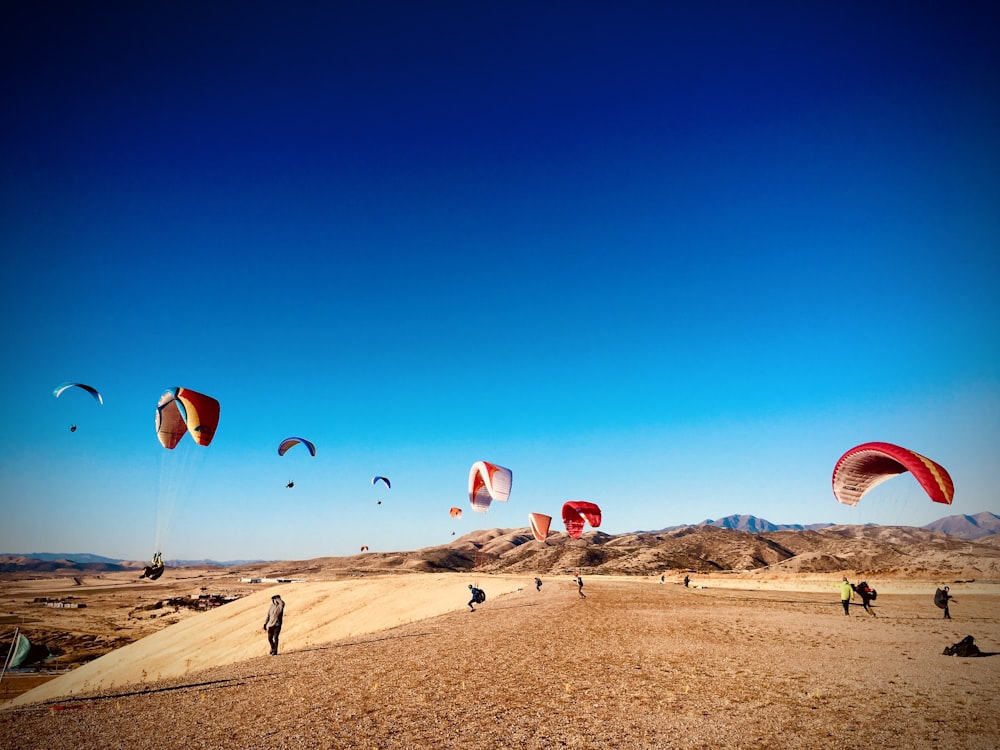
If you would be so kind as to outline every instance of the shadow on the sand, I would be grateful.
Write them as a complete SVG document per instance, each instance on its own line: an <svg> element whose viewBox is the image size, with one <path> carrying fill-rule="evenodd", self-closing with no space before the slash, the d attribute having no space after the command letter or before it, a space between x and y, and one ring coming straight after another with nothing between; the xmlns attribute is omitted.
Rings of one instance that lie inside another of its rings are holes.
<svg viewBox="0 0 1000 750"><path fill-rule="evenodd" d="M190 683L145 689L137 689L127 691L77 697L68 697L60 700L23 707L36 710L40 708L56 710L83 708L94 702L129 697L150 695L192 689L215 689L246 685L250 680L242 679L221 679L202 682ZM256 675L253 679L259 679L268 675Z"/></svg>

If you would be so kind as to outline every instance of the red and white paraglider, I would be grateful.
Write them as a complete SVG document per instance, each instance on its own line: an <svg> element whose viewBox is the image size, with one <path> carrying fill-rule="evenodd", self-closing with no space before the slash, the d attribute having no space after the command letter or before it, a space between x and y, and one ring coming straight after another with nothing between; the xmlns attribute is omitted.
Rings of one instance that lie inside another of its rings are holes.
<svg viewBox="0 0 1000 750"><path fill-rule="evenodd" d="M510 493L512 482L512 470L484 461L478 461L472 465L469 476L469 499L473 510L480 513L486 513L493 501L507 502Z"/></svg>
<svg viewBox="0 0 1000 750"><path fill-rule="evenodd" d="M859 445L846 452L837 462L833 470L832 485L834 496L840 503L855 506L868 491L885 481L905 472L910 472L931 499L937 503L951 504L954 496L954 484L947 470L936 462L909 449L883 442L871 442Z"/></svg>

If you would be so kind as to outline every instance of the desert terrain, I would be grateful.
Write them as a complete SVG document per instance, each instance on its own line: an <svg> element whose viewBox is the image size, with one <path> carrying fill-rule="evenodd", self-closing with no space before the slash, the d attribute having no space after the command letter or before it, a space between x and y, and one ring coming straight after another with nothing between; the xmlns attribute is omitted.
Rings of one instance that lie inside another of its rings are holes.
<svg viewBox="0 0 1000 750"><path fill-rule="evenodd" d="M88 576L4 574L0 587L5 642L16 623L32 640L63 648L44 674L23 672L0 681L0 748L155 748L173 744L209 748L672 748L871 748L992 748L1000 744L1000 591L993 545L962 547L934 538L905 545L892 534L865 532L854 546L838 536L837 550L805 545L811 536L786 537L779 546L789 554L773 563L718 571L717 558L746 558L734 539L766 554L774 540L709 533L697 541L687 532L667 541L704 566L628 574L660 554L645 548L623 557L621 540L564 545L537 571L525 571L525 544L512 544L506 533L486 532L475 548L493 547L492 557L458 554L465 542L413 556L371 555L345 566L339 558L245 568L174 568L156 582L138 581L134 570ZM869 581L879 592L871 618L856 599L844 617L837 586L842 575ZM279 655L271 658L262 625L272 593L280 593L288 605ZM942 650L970 633L985 655L977 658L944 657ZM934 589L951 585L953 620L945 620L932 601ZM487 602L468 611L468 585L476 581L488 594ZM442 571L444 557L476 560L474 569ZM227 602L202 610L187 605L202 596ZM47 608L44 599L85 603L83 608ZM875 561L868 569L844 566L847 559ZM576 569L583 573L585 599L571 578Z"/></svg>
<svg viewBox="0 0 1000 750"><path fill-rule="evenodd" d="M785 747L994 748L1000 738L1000 655L970 659L942 656L943 648L971 633L986 653L1000 652L1000 586L983 583L955 584L954 620L943 620L927 591L881 581L873 619L855 604L845 618L833 580L738 581L729 576L692 576L692 589L668 579L585 576L584 600L569 576L545 577L541 592L523 575L483 575L478 580L490 598L471 613L466 606L468 574L384 575L265 586L235 602L185 618L8 701L0 712L0 745L6 748L150 748L181 743L188 747L351 748L530 748ZM277 590L288 603L280 655L270 658L261 625L271 594Z"/></svg>

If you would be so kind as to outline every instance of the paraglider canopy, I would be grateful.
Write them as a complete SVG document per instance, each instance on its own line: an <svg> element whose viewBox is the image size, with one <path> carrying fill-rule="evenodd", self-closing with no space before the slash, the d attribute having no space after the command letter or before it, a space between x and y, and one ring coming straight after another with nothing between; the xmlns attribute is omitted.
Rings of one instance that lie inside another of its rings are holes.
<svg viewBox="0 0 1000 750"><path fill-rule="evenodd" d="M941 465L909 449L885 442L871 442L856 446L845 453L837 462L833 470L832 481L833 492L838 502L852 506L857 505L862 496L877 485L909 470L934 503L952 504L954 494L954 484L949 474Z"/></svg>
<svg viewBox="0 0 1000 750"><path fill-rule="evenodd" d="M311 456L315 457L316 453L315 445L311 442L301 437L289 437L283 440L282 440L277 449L279 456L283 456L289 449L298 444L304 445L307 449Z"/></svg>
<svg viewBox="0 0 1000 750"><path fill-rule="evenodd" d="M184 388L172 388L164 391L159 400L156 413L156 428L158 439L165 448L173 450L187 432L192 438L198 445L207 446L212 442L218 425L220 414L220 404L215 398Z"/></svg>
<svg viewBox="0 0 1000 750"><path fill-rule="evenodd" d="M455 518L462 518L462 512L461 508L457 507L451 507L449 513L450 517Z"/></svg>
<svg viewBox="0 0 1000 750"><path fill-rule="evenodd" d="M546 539L550 526L552 518L546 514L538 513L529 513L529 521L532 533L535 539L542 542Z"/></svg>
<svg viewBox="0 0 1000 750"><path fill-rule="evenodd" d="M478 461L471 466L469 478L469 499L473 510L480 513L486 513L492 501L507 502L512 484L512 470L484 461Z"/></svg>
<svg viewBox="0 0 1000 750"><path fill-rule="evenodd" d="M98 403L103 405L103 397L95 388L89 385L78 383L67 382L62 384L55 388L53 392L54 396L58 398L63 392L70 388L79 388L91 394Z"/></svg>
<svg viewBox="0 0 1000 750"><path fill-rule="evenodd" d="M562 518L569 536L576 539L582 538L584 523L589 523L591 527L596 528L600 526L602 518L600 509L596 504L586 501L567 501L562 508Z"/></svg>
<svg viewBox="0 0 1000 750"><path fill-rule="evenodd" d="M379 481L383 482L388 489L391 489L391 485L390 481L387 477L379 476L373 476L371 480L372 485L375 486Z"/></svg>

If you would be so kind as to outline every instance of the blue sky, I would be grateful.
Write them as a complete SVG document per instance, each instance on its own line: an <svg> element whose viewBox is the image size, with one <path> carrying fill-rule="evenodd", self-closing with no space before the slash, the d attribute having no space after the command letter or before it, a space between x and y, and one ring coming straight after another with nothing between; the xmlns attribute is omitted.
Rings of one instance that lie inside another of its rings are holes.
<svg viewBox="0 0 1000 750"><path fill-rule="evenodd" d="M718 3L300 3L280 8L267 3L7 4L3 9L0 207L5 413L0 462L0 552L78 551L145 559L157 541L157 513L172 508L173 524L160 543L167 558L294 559L429 546L476 528L526 526L529 511L557 514L566 499L597 501L610 534L746 513L782 523L925 523L952 513L1000 512L994 480L1000 421L1000 24L991 5ZM829 474L844 450L871 439L899 443L943 463L957 484L951 508L929 502L908 475L885 484L851 510L833 500ZM176 385L212 394L223 404L217 438L190 465L159 447L152 425L158 395ZM454 522L447 508L467 505L467 475L476 460L495 461L515 473L510 501ZM101 407L81 392L51 396L62 381L90 382L106 396ZM317 457L275 451L289 434L315 441ZM393 479L388 493L370 486L375 473ZM170 471L183 477L183 490L169 489Z"/></svg>

